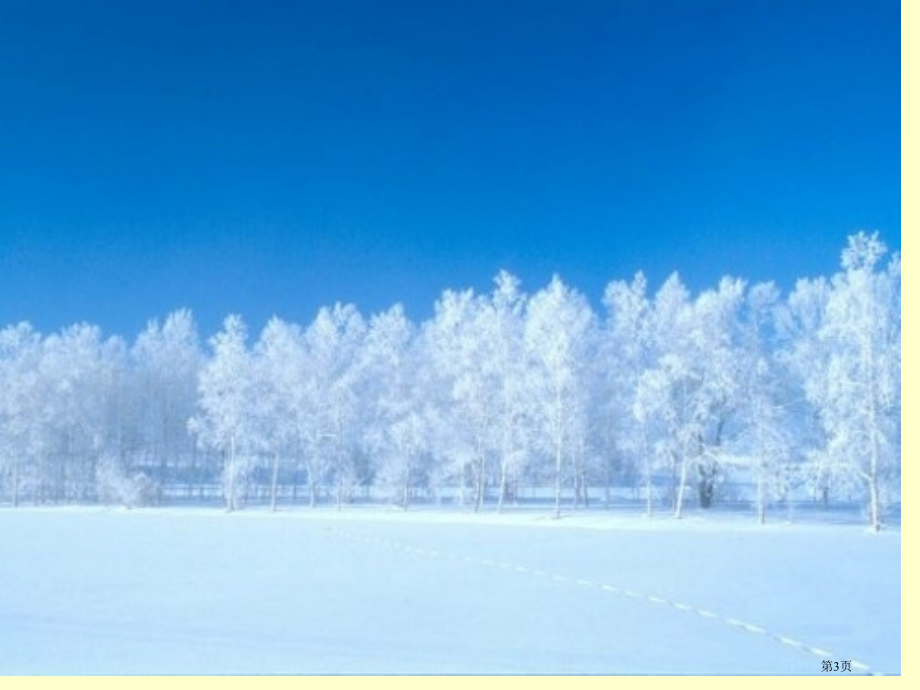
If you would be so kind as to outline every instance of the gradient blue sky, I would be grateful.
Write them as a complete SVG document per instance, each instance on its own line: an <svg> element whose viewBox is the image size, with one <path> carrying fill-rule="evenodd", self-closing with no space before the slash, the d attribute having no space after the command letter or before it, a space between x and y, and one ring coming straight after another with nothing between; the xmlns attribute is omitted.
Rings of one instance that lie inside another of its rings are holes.
<svg viewBox="0 0 920 690"><path fill-rule="evenodd" d="M82 320L131 337L151 318L190 306L206 334L230 311L239 311L256 331L271 314L306 323L322 304L350 300L368 315L401 300L415 319L426 318L443 287L487 289L502 266L522 277L527 291L539 289L556 272L598 304L606 282L644 270L655 288L675 269L694 291L714 284L724 274L777 282L787 290L797 277L833 272L848 233L877 228L891 248L900 248L900 5L892 0L649 1L509 0L174 2L59 2L0 0L0 325L26 319L45 332Z"/></svg>

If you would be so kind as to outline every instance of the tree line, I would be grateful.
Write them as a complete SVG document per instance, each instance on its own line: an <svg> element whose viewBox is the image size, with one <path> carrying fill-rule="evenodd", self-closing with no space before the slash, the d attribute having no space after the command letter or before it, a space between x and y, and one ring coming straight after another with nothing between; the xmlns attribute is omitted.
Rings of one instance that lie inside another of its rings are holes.
<svg viewBox="0 0 920 690"><path fill-rule="evenodd" d="M260 496L275 509L282 494L294 502L343 504L372 489L406 508L416 496L447 493L464 506L502 510L525 487L544 487L558 517L564 499L587 505L590 490L610 498L611 487L630 485L648 513L664 508L681 517L688 501L707 509L725 495L728 486L743 485L761 523L769 505L806 492L824 502L851 495L864 501L869 524L880 529L886 504L900 501L901 340L900 255L890 254L876 233L849 236L836 275L802 280L784 297L773 283L754 284L730 277L693 296L675 273L652 294L643 275L607 285L599 315L582 294L558 278L529 296L512 274L500 272L490 293L445 290L429 319L416 325L398 305L366 319L353 305L324 306L307 326L272 318L253 340L241 316L231 314L203 348L191 313L183 309L149 325L132 343L83 323L43 336L25 322L0 329L0 503L117 502L133 505L204 495L205 487L217 487L228 510L237 510L248 497Z"/></svg>

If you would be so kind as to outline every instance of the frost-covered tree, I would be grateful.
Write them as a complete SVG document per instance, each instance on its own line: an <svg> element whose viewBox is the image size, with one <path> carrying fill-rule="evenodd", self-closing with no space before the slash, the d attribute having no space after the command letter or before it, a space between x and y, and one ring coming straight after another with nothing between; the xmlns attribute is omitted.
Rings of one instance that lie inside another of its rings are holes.
<svg viewBox="0 0 920 690"><path fill-rule="evenodd" d="M85 324L77 324L44 339L39 370L42 397L47 423L41 431L45 437L44 451L38 459L37 487L40 500L96 500L96 464L102 457L113 456L123 463L121 416L125 407L121 403L126 347L121 339L114 337L104 340L99 328Z"/></svg>
<svg viewBox="0 0 920 690"><path fill-rule="evenodd" d="M694 431L693 420L692 392L699 384L693 368L690 332L692 320L692 308L688 291L676 274L668 278L656 294L652 306L651 335L654 351L653 359L639 377L634 406L634 413L646 435L645 446L651 445L655 464L668 472L671 478L673 507L680 505L677 491L682 491L686 476L685 456L690 452L689 447Z"/></svg>
<svg viewBox="0 0 920 690"><path fill-rule="evenodd" d="M305 468L311 508L316 505L320 488L328 479L336 483L336 500L339 508L358 478L354 461L360 441L360 385L363 363L361 348L365 327L364 321L353 306L336 304L333 308L322 308L307 329L274 318L267 324L254 350L254 384L258 392L254 407L256 422L253 429L253 440L271 460L271 480L270 497L272 508L276 508L278 479L282 458L292 458L287 467L295 475L293 491L296 500L296 469Z"/></svg>
<svg viewBox="0 0 920 690"><path fill-rule="evenodd" d="M901 369L900 256L896 253L885 266L881 264L887 248L877 235L861 232L850 237L841 258L842 272L833 277L825 319L819 334L830 353L827 370L827 397L822 401L821 416L828 438L827 453L841 462L863 482L868 496L868 519L873 530L880 530L882 522L881 490L884 479L899 475L900 451L900 391Z"/></svg>
<svg viewBox="0 0 920 690"><path fill-rule="evenodd" d="M739 374L740 393L739 418L741 430L736 441L737 453L743 459L741 466L753 476L755 484L755 504L758 521L763 524L766 518L766 509L770 502L787 494L790 488L791 456L792 440L789 424L790 399L788 386L784 385L782 371L772 350L774 314L780 299L779 291L773 283L753 285L747 295L741 332L742 344Z"/></svg>
<svg viewBox="0 0 920 690"><path fill-rule="evenodd" d="M424 339L431 357L432 373L446 393L439 437L444 455L452 460L451 465L459 479L462 503L468 473L472 481L474 510L482 509L489 477L498 475L502 502L515 452L515 410L521 407L515 399L513 366L520 373L521 350L519 333L514 322L514 287L509 278L500 277L507 295L496 293L492 299L474 295L471 290L460 293L446 291L436 306L435 317L424 331Z"/></svg>
<svg viewBox="0 0 920 690"><path fill-rule="evenodd" d="M440 460L440 469L445 479L458 483L461 506L466 502L466 490L471 482L474 491L473 510L479 510L484 499L487 459L491 452L490 433L495 415L495 398L486 364L485 341L481 326L486 305L481 297L475 296L472 290L458 292L446 290L436 304L434 317L422 327L419 339L419 351L429 364L433 386L425 393L429 403L438 409L436 426L432 430L432 448Z"/></svg>
<svg viewBox="0 0 920 690"><path fill-rule="evenodd" d="M730 427L740 403L741 364L740 357L741 351L736 340L737 322L744 294L744 282L738 279L722 278L717 289L704 291L697 299L694 305L693 345L701 386L696 390L695 403L696 422L699 426L698 451L696 463L700 507L707 508L713 504L717 484L724 479L728 466L725 461L728 451Z"/></svg>
<svg viewBox="0 0 920 690"><path fill-rule="evenodd" d="M782 361L800 383L809 412L802 416L813 423L802 432L796 434L797 444L808 457L809 477L826 502L831 492L865 491L868 520L874 530L882 528L883 490L898 485L900 474L900 352L901 348L900 257L897 253L883 264L886 248L876 234L859 233L850 237L841 257L841 271L828 281L823 278L799 281L781 313Z"/></svg>
<svg viewBox="0 0 920 690"><path fill-rule="evenodd" d="M495 284L485 316L483 328L486 345L485 349L497 404L496 417L493 427L498 460L499 486L497 510L501 513L512 482L516 484L525 462L527 454L526 426L527 390L524 384L527 364L524 337L524 315L527 297L520 291L520 282L508 272L502 271L495 277Z"/></svg>
<svg viewBox="0 0 920 690"><path fill-rule="evenodd" d="M841 489L851 484L852 480L826 452L827 434L821 420L821 410L827 405L828 393L827 378L824 374L828 368L830 353L820 335L830 293L830 285L824 277L798 280L794 290L777 310L777 331L776 356L786 376L801 393L791 398L788 431L796 443L793 451L801 462L802 477L827 506L833 488Z"/></svg>
<svg viewBox="0 0 920 690"><path fill-rule="evenodd" d="M320 408L324 417L322 424L327 439L331 473L336 486L336 502L338 509L360 477L354 463L359 445L358 436L360 429L359 385L363 375L361 349L366 329L365 321L354 306L337 304L332 309L322 308L307 332L306 337L313 370L318 378L317 387L322 397Z"/></svg>
<svg viewBox="0 0 920 690"><path fill-rule="evenodd" d="M371 318L365 342L364 362L369 374L369 384L366 389L370 406L367 417L366 448L374 459L375 474L379 484L390 489L394 500L404 509L408 509L415 489L428 482L426 463L431 449L431 430L434 424L434 415L427 393L431 388L430 369L424 361L414 325L405 315L401 304Z"/></svg>
<svg viewBox="0 0 920 690"><path fill-rule="evenodd" d="M194 415L198 392L198 375L204 360L196 325L190 311L182 310L169 314L161 326L157 320L150 321L145 329L137 338L131 350L133 388L130 406L136 417L136 438L131 445L136 458L134 465L154 469L158 497L162 499L163 488L183 476L187 481L191 479L189 474L195 454L194 441L188 430L188 419Z"/></svg>
<svg viewBox="0 0 920 690"><path fill-rule="evenodd" d="M610 283L605 290L604 301L608 314L598 355L605 369L602 379L605 399L598 408L603 417L601 429L610 456L617 454L624 458L624 462L640 469L645 494L647 515L651 517L653 508L653 482L654 466L648 417L645 409L639 402L640 383L652 356L651 305L647 295L647 281L640 271L630 283L619 281Z"/></svg>
<svg viewBox="0 0 920 690"><path fill-rule="evenodd" d="M398 305L366 323L353 306L323 307L306 327L272 319L250 353L242 318L230 316L203 355L190 312L180 311L148 324L129 350L119 337L104 338L98 328L83 323L43 337L25 324L0 328L0 501L145 501L153 479L160 498L197 483L202 493L221 471L228 510L238 508L243 480L247 495L265 492L275 509L281 485L288 481L294 503L305 476L312 506L321 494L333 495L340 508L358 485L386 487L404 507L420 489L456 484L477 511L496 487L499 511L521 481L554 487L557 516L564 487L573 486L575 505L587 500L589 484L615 475L642 485L648 514L661 476L670 474L672 509L680 517L689 487L695 488L700 506L709 507L731 471L750 481L760 521L771 501L784 499L805 480L822 500L865 493L869 523L878 530L885 504L900 497L900 256L889 257L877 234L850 237L837 276L800 281L785 300L771 284L745 289L743 281L727 278L693 298L675 274L650 299L644 277L609 283L604 298L608 317L600 330L584 297L557 278L530 298L511 274L500 272L490 294L446 290L436 305L434 317L416 327Z"/></svg>
<svg viewBox="0 0 920 690"><path fill-rule="evenodd" d="M490 478L498 483L498 507L500 511L526 456L523 423L526 398L521 382L525 374L525 354L523 346L523 299L517 279L505 271L495 277L495 287L490 296L475 295L471 289L462 292L446 291L436 305L434 318L423 326L420 344L430 368L433 385L428 392L429 401L437 411L433 439L442 472L459 484L461 504L465 503L467 484L472 484L474 511L482 508Z"/></svg>
<svg viewBox="0 0 920 690"><path fill-rule="evenodd" d="M19 506L23 478L34 474L35 460L42 452L45 439L43 432L44 402L40 394L41 388L39 376L41 353L41 336L26 322L0 330L0 427L0 470L4 484L14 506Z"/></svg>
<svg viewBox="0 0 920 690"><path fill-rule="evenodd" d="M738 360L733 331L744 287L741 281L725 278L716 290L705 291L693 302L677 275L672 275L655 296L653 330L657 360L640 378L637 414L644 424L654 425L658 430L655 446L658 456L670 468L675 487L674 502L675 516L682 516L684 492L691 472L696 473L700 505L705 508L711 506L717 484L725 470L726 432L737 402L738 388Z"/></svg>
<svg viewBox="0 0 920 690"><path fill-rule="evenodd" d="M587 399L585 393L585 359L594 316L584 297L566 285L555 275L549 285L532 296L527 305L524 338L529 364L527 375L528 394L531 402L531 437L536 451L551 460L554 486L555 516L560 516L562 489L566 467L573 469L586 431L587 417Z"/></svg>
<svg viewBox="0 0 920 690"><path fill-rule="evenodd" d="M286 372L290 382L286 387L295 438L307 477L310 505L315 507L320 486L330 478L334 478L338 506L344 499L346 490L355 480L352 463L355 448L359 445L356 439L359 401L357 389L361 366L360 348L365 328L364 321L353 306L336 305L332 309L323 307L290 351L291 361Z"/></svg>
<svg viewBox="0 0 920 690"><path fill-rule="evenodd" d="M294 409L298 384L298 364L302 346L302 334L300 328L273 316L266 325L253 349L253 410L255 434L262 453L270 457L270 479L269 496L271 511L276 511L279 475L283 459L291 463L288 469L293 470L295 465L291 461L298 453L297 419Z"/></svg>
<svg viewBox="0 0 920 690"><path fill-rule="evenodd" d="M0 457L6 450L14 505L19 503L21 490L25 488L35 501L97 501L106 494L108 479L122 476L126 487L146 480L131 474L127 456L135 420L131 415L133 392L127 384L127 354L124 342L118 337L103 339L98 328L80 323L43 339L26 324L4 330L0 339L0 375L3 394L0 401Z"/></svg>
<svg viewBox="0 0 920 690"><path fill-rule="evenodd" d="M230 315L224 319L222 330L208 341L213 351L210 359L200 372L199 383L199 414L190 420L190 430L198 436L201 442L220 451L224 456L223 489L227 510L234 511L239 507L239 484L247 470L244 442L251 427L252 374L251 357L247 347L247 328L239 315Z"/></svg>

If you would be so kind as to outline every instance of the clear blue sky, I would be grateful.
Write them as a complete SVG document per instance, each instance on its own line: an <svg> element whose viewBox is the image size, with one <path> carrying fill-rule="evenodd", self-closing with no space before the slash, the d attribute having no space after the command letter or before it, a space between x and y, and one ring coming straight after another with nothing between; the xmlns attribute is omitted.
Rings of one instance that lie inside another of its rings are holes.
<svg viewBox="0 0 920 690"><path fill-rule="evenodd" d="M306 323L322 304L351 300L367 315L401 300L415 319L426 318L443 287L487 289L496 270L507 267L535 291L556 272L598 303L605 283L644 269L655 287L675 269L694 290L713 285L724 273L791 286L797 277L835 271L846 236L859 229L878 229L890 247L900 248L900 5L892 0L646 1L584 0L359 0L216 2L58 2L0 0L0 325L26 318L45 332L83 319L130 338L152 317L190 306L207 334L228 311L239 311L256 331L271 314Z"/></svg>

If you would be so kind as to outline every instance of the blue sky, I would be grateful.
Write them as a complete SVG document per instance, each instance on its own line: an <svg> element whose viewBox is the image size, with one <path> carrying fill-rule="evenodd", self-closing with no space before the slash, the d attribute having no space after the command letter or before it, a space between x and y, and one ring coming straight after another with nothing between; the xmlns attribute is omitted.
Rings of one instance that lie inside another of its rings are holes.
<svg viewBox="0 0 920 690"><path fill-rule="evenodd" d="M518 274L529 292L541 288L555 271L598 303L605 283L644 270L655 288L674 269L696 290L713 285L724 273L777 282L787 290L797 277L833 272L848 233L877 228L891 248L900 248L900 5L886 0L659 1L495 0L73 3L0 0L0 325L26 318L46 332L82 320L130 337L151 318L189 306L207 333L230 311L240 312L256 331L271 314L306 323L322 304L348 300L369 314L401 300L416 320L427 315L443 287L487 289L500 267Z"/></svg>

